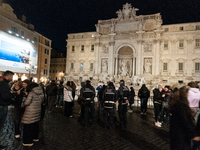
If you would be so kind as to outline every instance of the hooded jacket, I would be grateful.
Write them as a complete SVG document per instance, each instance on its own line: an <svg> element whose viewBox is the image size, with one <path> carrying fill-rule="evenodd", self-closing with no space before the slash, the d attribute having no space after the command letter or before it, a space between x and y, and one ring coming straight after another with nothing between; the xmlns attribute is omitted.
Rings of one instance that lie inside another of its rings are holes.
<svg viewBox="0 0 200 150"><path fill-rule="evenodd" d="M73 101L72 92L72 88L68 86L64 86L64 101L68 102L72 102Z"/></svg>
<svg viewBox="0 0 200 150"><path fill-rule="evenodd" d="M200 96L200 92L199 89L195 88L190 88L189 93L188 99L189 103L189 106L192 107L199 107Z"/></svg>
<svg viewBox="0 0 200 150"><path fill-rule="evenodd" d="M12 98L13 98L18 94L16 93L11 93L10 90L9 83L8 85L9 81L4 77L0 76L0 106L6 106L11 104L12 100Z"/></svg>
<svg viewBox="0 0 200 150"><path fill-rule="evenodd" d="M24 102L25 111L23 115L22 120L21 122L25 124L30 124L40 121L41 115L41 103L43 102L44 98L43 89L42 91L41 87L36 87L34 88L33 88L31 92L28 95Z"/></svg>

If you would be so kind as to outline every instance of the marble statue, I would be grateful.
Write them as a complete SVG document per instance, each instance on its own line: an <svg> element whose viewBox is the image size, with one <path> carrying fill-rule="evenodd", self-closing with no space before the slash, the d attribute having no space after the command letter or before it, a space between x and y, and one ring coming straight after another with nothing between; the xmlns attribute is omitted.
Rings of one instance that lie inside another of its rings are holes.
<svg viewBox="0 0 200 150"><path fill-rule="evenodd" d="M123 19L123 15L121 10L119 9L120 10L116 12L118 16L117 20L118 19L120 20Z"/></svg>
<svg viewBox="0 0 200 150"><path fill-rule="evenodd" d="M151 68L150 68L152 64L151 63L150 59L147 59L145 62L144 68L146 73L151 73Z"/></svg>
<svg viewBox="0 0 200 150"><path fill-rule="evenodd" d="M144 21L142 16L139 20L139 27L138 25L139 31L141 31L143 30L143 27Z"/></svg>
<svg viewBox="0 0 200 150"><path fill-rule="evenodd" d="M122 76L126 76L127 74L128 68L127 70L126 62L124 61L122 61L121 75Z"/></svg>
<svg viewBox="0 0 200 150"><path fill-rule="evenodd" d="M108 71L108 65L106 60L105 60L102 67L102 73L107 73Z"/></svg>
<svg viewBox="0 0 200 150"><path fill-rule="evenodd" d="M114 33L115 31L115 24L116 23L112 22L111 29L111 33Z"/></svg>
<svg viewBox="0 0 200 150"><path fill-rule="evenodd" d="M99 33L99 24L95 24L96 28L96 32Z"/></svg>
<svg viewBox="0 0 200 150"><path fill-rule="evenodd" d="M104 45L102 48L102 52L104 53L108 53L108 48L109 50L108 46Z"/></svg>

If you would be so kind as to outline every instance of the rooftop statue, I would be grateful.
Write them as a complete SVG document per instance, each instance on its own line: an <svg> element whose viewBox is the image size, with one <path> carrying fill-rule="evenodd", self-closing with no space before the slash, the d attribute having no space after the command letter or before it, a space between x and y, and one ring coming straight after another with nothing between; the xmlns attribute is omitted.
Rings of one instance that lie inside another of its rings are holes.
<svg viewBox="0 0 200 150"><path fill-rule="evenodd" d="M127 4L123 5L123 9L116 12L118 16L118 18L116 19L121 20L125 20L134 19L136 15L136 11L140 10L131 6L133 5L126 3Z"/></svg>

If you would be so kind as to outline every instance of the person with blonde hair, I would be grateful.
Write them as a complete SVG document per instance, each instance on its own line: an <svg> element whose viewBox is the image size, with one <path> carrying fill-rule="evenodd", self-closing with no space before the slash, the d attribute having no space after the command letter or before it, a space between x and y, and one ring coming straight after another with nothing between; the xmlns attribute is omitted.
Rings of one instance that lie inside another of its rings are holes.
<svg viewBox="0 0 200 150"><path fill-rule="evenodd" d="M170 140L171 146L170 144L171 150L188 150L192 149L191 145L191 141L200 141L200 137L197 137L197 132L195 128L195 125L193 121L194 119L192 110L190 109L188 99L187 101L188 93L189 89L184 86L185 87L181 87L174 95L171 101L169 109L170 113L172 114L170 122Z"/></svg>

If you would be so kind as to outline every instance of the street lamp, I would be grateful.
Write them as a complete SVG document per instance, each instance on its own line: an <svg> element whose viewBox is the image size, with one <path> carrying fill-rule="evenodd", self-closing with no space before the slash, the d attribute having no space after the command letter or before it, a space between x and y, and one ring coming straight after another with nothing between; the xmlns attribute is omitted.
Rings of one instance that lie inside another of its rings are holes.
<svg viewBox="0 0 200 150"><path fill-rule="evenodd" d="M29 71L29 79L30 81L30 76L31 72L35 71L37 69L37 65L32 66L31 64L33 63L29 60L29 63L25 64L25 70L28 71Z"/></svg>

